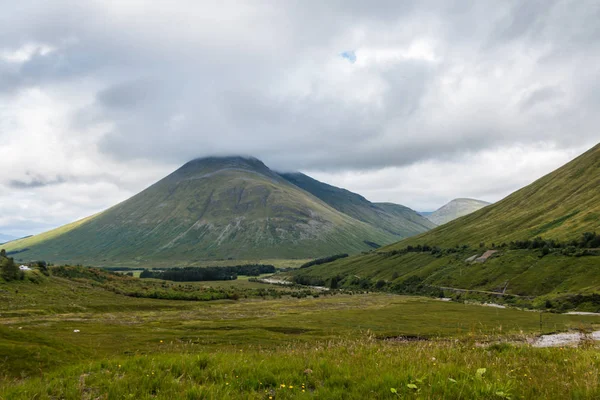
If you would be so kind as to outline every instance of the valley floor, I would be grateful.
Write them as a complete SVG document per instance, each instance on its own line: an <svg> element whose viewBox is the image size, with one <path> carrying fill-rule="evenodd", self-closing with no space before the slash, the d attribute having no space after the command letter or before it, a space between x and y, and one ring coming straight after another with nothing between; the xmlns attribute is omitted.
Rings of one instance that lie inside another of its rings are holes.
<svg viewBox="0 0 600 400"><path fill-rule="evenodd" d="M600 326L600 316L544 313L541 329L539 313L462 304L426 298L381 294L339 294L310 298L250 299L207 301L182 301L126 297L82 281L51 277L41 283L21 282L0 285L0 399L124 399L217 399L240 398L263 399L312 398L334 399L443 398L505 398L600 398L600 357L596 343L585 341L578 347L534 348L527 340L545 333L573 330L589 333Z"/></svg>

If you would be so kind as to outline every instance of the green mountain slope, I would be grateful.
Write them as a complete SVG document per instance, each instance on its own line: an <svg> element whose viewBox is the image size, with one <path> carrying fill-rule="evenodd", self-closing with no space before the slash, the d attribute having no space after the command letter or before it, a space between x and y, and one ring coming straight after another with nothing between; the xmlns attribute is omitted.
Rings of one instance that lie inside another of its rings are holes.
<svg viewBox="0 0 600 400"><path fill-rule="evenodd" d="M477 245L482 242L489 243L499 243L532 238L538 236L562 240L578 238L583 232L599 230L600 226L600 143L593 148L562 167L510 195L501 201L439 227L424 234L399 243L396 247L402 247L408 244L427 243L439 246L453 246L457 244Z"/></svg>
<svg viewBox="0 0 600 400"><path fill-rule="evenodd" d="M281 173L283 178L317 197L335 209L356 219L380 228L400 238L404 238L431 230L435 225L410 208L401 205L390 203L373 203L358 194L321 182L301 173Z"/></svg>
<svg viewBox="0 0 600 400"><path fill-rule="evenodd" d="M436 225L442 225L455 219L472 213L490 204L490 203L484 201L473 199L463 198L459 198L451 201L425 217Z"/></svg>
<svg viewBox="0 0 600 400"><path fill-rule="evenodd" d="M419 290L446 287L529 296L548 296L553 299L575 294L582 294L578 301L600 291L600 250L549 248L544 252L541 248L519 249L512 241L531 240L539 236L563 242L580 239L585 232L600 232L600 144L571 162L507 197L501 201L415 237L409 238L366 255L357 256L297 271L293 275L297 281L329 285L333 279L340 286L378 287L402 291ZM466 261L483 255L488 249L496 252L484 262ZM600 310L600 295L588 304L595 311ZM440 249L414 251L416 247L424 245Z"/></svg>
<svg viewBox="0 0 600 400"><path fill-rule="evenodd" d="M355 253L371 248L364 242L386 244L395 241L397 236L339 212L305 191L289 183L258 160L238 157L196 159L142 192L104 212L40 235L12 242L6 246L8 251L22 251L15 257L26 259L43 259L56 262L76 262L88 265L103 265L188 263L204 259L308 258L344 252Z"/></svg>

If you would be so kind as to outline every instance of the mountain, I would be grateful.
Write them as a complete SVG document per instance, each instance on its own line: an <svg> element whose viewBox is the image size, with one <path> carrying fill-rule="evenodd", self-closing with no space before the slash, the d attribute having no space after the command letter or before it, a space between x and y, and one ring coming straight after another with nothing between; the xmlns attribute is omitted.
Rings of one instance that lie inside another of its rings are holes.
<svg viewBox="0 0 600 400"><path fill-rule="evenodd" d="M453 246L457 244L477 245L482 242L491 243L499 243L532 238L538 236L561 240L574 239L588 231L597 231L600 226L600 143L572 161L492 205L448 223L399 245L426 242L440 246Z"/></svg>
<svg viewBox="0 0 600 400"><path fill-rule="evenodd" d="M18 238L9 235L1 234L0 235L0 244L11 241L16 239Z"/></svg>
<svg viewBox="0 0 600 400"><path fill-rule="evenodd" d="M455 219L469 214L489 205L490 203L480 200L465 198L459 198L451 201L437 210L427 215L426 218L437 225L442 225Z"/></svg>
<svg viewBox="0 0 600 400"><path fill-rule="evenodd" d="M432 229L435 225L410 208L401 205L390 203L372 203L360 195L319 181L301 173L282 173L281 176L289 182L305 190L323 201L335 209L358 220L380 228L400 238L406 238Z"/></svg>
<svg viewBox="0 0 600 400"><path fill-rule="evenodd" d="M211 157L192 161L135 196L101 213L42 234L10 243L6 250L19 253L17 258L40 259L56 262L75 262L87 265L159 265L188 264L203 260L232 258L238 259L310 258L338 253L356 253L372 248L371 243L382 245L396 241L398 236L338 211L310 193L290 183L256 159L239 157Z"/></svg>
<svg viewBox="0 0 600 400"><path fill-rule="evenodd" d="M398 291L430 289L445 287L546 298L554 302L578 301L600 312L600 254L598 240L583 242L585 232L600 232L600 143L576 159L498 202L420 235L412 237L370 253L296 271L291 275L299 282L327 284L333 280L340 286L352 286L360 283L364 289L376 284ZM560 241L561 245L547 241L537 245L532 240L540 236L547 240Z"/></svg>

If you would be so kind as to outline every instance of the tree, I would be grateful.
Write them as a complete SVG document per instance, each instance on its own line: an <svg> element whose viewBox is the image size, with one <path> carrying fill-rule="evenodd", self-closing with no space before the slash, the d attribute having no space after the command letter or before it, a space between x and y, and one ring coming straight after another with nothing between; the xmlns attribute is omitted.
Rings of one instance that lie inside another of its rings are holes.
<svg viewBox="0 0 600 400"><path fill-rule="evenodd" d="M5 280L8 281L14 280L19 278L20 272L19 268L14 262L14 258L8 258L4 256L0 258L0 273Z"/></svg>
<svg viewBox="0 0 600 400"><path fill-rule="evenodd" d="M542 248L542 256L545 256L549 254L550 253L550 249L547 245Z"/></svg>

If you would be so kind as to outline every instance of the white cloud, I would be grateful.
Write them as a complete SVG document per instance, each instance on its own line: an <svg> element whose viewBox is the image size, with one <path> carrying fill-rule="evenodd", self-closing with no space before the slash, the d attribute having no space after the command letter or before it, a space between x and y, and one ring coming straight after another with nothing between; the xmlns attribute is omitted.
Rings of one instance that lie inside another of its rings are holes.
<svg viewBox="0 0 600 400"><path fill-rule="evenodd" d="M13 50L9 49L0 50L0 60L2 60L11 63L18 63L20 64L31 60L34 55L46 56L56 50L56 48L52 46L44 44L34 43L28 43L18 48Z"/></svg>

